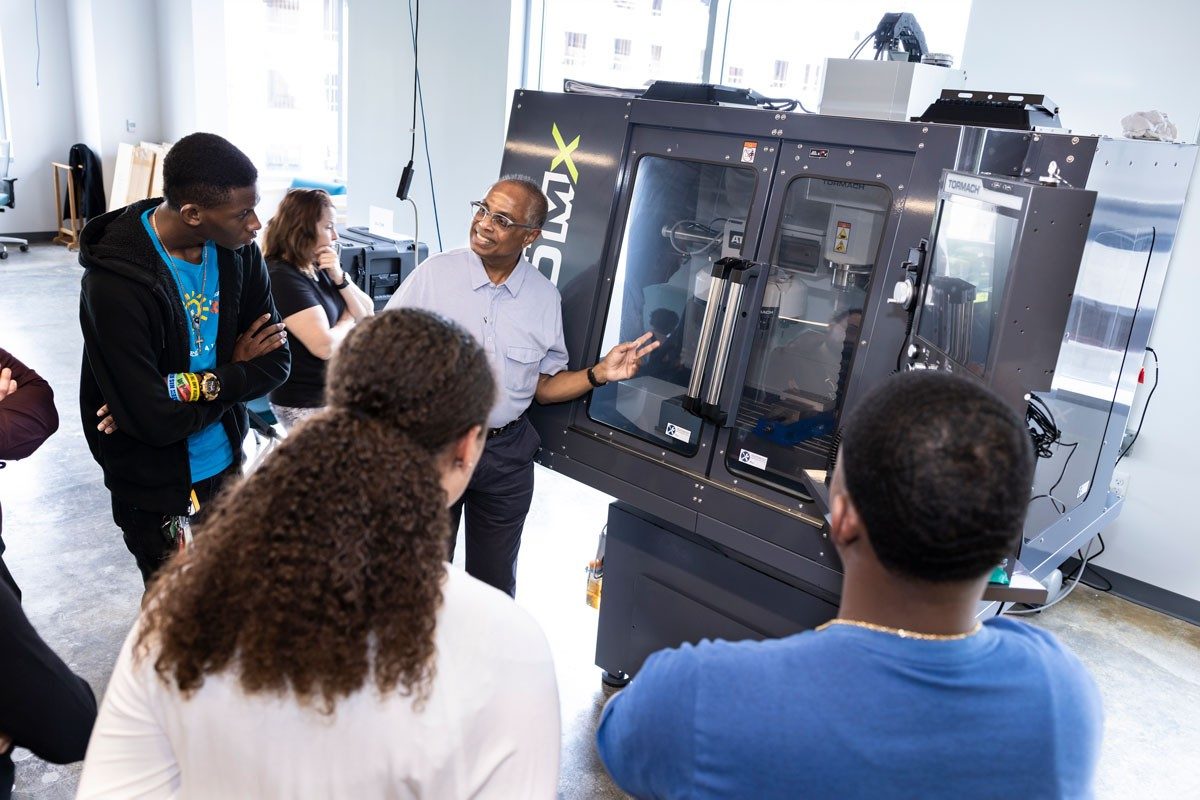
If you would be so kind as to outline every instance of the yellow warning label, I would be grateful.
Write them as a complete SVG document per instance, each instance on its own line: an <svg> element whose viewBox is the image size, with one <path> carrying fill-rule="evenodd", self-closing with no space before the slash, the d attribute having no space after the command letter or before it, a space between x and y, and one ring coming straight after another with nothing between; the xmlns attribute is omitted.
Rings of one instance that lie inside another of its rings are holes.
<svg viewBox="0 0 1200 800"><path fill-rule="evenodd" d="M834 247L834 252L839 253L847 253L847 240L843 238L836 240Z"/></svg>

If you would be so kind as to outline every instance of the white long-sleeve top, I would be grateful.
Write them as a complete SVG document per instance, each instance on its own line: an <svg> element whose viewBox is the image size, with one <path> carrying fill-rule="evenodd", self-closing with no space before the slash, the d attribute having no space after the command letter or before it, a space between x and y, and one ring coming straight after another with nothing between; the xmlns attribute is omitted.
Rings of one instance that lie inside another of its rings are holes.
<svg viewBox="0 0 1200 800"><path fill-rule="evenodd" d="M549 646L537 623L506 595L449 566L436 631L436 672L430 697L421 712L397 692L381 698L373 680L350 697L339 701L331 717L299 705L292 696L247 695L230 672L208 677L195 695L185 700L175 686L163 684L153 669L154 653L135 663L131 651L138 626L127 637L108 687L89 747L77 797L81 798L551 798L556 794L560 745L560 723L557 687Z"/></svg>

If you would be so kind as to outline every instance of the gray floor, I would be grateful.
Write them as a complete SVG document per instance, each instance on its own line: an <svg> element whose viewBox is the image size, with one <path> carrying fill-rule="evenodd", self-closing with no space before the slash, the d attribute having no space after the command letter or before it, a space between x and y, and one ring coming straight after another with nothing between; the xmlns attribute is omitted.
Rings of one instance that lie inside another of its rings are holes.
<svg viewBox="0 0 1200 800"><path fill-rule="evenodd" d="M46 377L55 388L62 428L39 452L0 471L7 563L25 591L25 610L44 637L98 692L103 692L118 647L135 616L141 594L139 575L110 517L108 495L83 440L76 402L81 344L77 321L78 268L73 256L56 246L39 245L0 262L0 343ZM1106 703L1106 737L1097 786L1098 798L1200 798L1200 666L1200 629L1082 587L1073 596L1033 622L1053 630L1076 651L1096 676ZM597 616L584 602L584 566L593 555L609 498L541 467L522 554L518 601L536 616L548 634L555 653L563 712L562 798L619 798L596 758L591 736L605 696L592 660ZM17 798L71 798L79 767L48 765L18 750ZM997 753L1020 770L1021 754Z"/></svg>

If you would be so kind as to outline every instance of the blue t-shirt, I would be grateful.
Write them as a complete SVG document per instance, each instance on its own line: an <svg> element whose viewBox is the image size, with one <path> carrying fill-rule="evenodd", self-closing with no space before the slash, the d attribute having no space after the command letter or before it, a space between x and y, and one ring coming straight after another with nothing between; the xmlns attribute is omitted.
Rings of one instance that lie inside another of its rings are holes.
<svg viewBox="0 0 1200 800"><path fill-rule="evenodd" d="M705 642L653 654L627 688L614 697L604 710L597 735L600 757L620 788L638 797L671 798L1089 798L1102 734L1102 704L1095 684L1080 662L1047 631L1011 619L999 618L986 622L979 634L957 641L923 641L842 625L763 642Z"/></svg>
<svg viewBox="0 0 1200 800"><path fill-rule="evenodd" d="M190 372L200 372L214 368L217 363L217 350L219 299L219 279L215 244L210 241L205 243L201 264L195 264L169 255L154 232L149 217L151 210L142 215L142 222L156 249L174 278L187 316L190 347ZM198 482L221 472L233 463L234 458L232 445L222 423L217 421L188 437L189 462L192 482ZM193 327L192 318L198 318L200 324L198 330Z"/></svg>

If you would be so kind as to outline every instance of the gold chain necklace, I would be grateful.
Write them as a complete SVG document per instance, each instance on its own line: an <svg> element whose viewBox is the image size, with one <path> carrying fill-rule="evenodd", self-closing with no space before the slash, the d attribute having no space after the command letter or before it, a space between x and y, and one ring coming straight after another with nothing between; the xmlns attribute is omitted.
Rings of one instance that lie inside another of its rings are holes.
<svg viewBox="0 0 1200 800"><path fill-rule="evenodd" d="M964 633L952 634L937 634L923 633L885 626L857 620L835 618L817 627L816 631L822 631L834 625L843 625L856 627L909 639L936 641L949 641L966 639L980 632L982 625L977 621L972 629Z"/></svg>
<svg viewBox="0 0 1200 800"><path fill-rule="evenodd" d="M159 244L166 256L167 265L181 292L183 288L177 271L173 262L173 258L162 239L156 224L156 209L149 214L152 229ZM198 303L196 310L190 314L191 326L191 333L198 354L203 350L204 340L201 334L201 308ZM206 297L206 287L208 252L207 242L202 247L202 259L201 263L202 271L200 290L200 295Z"/></svg>

